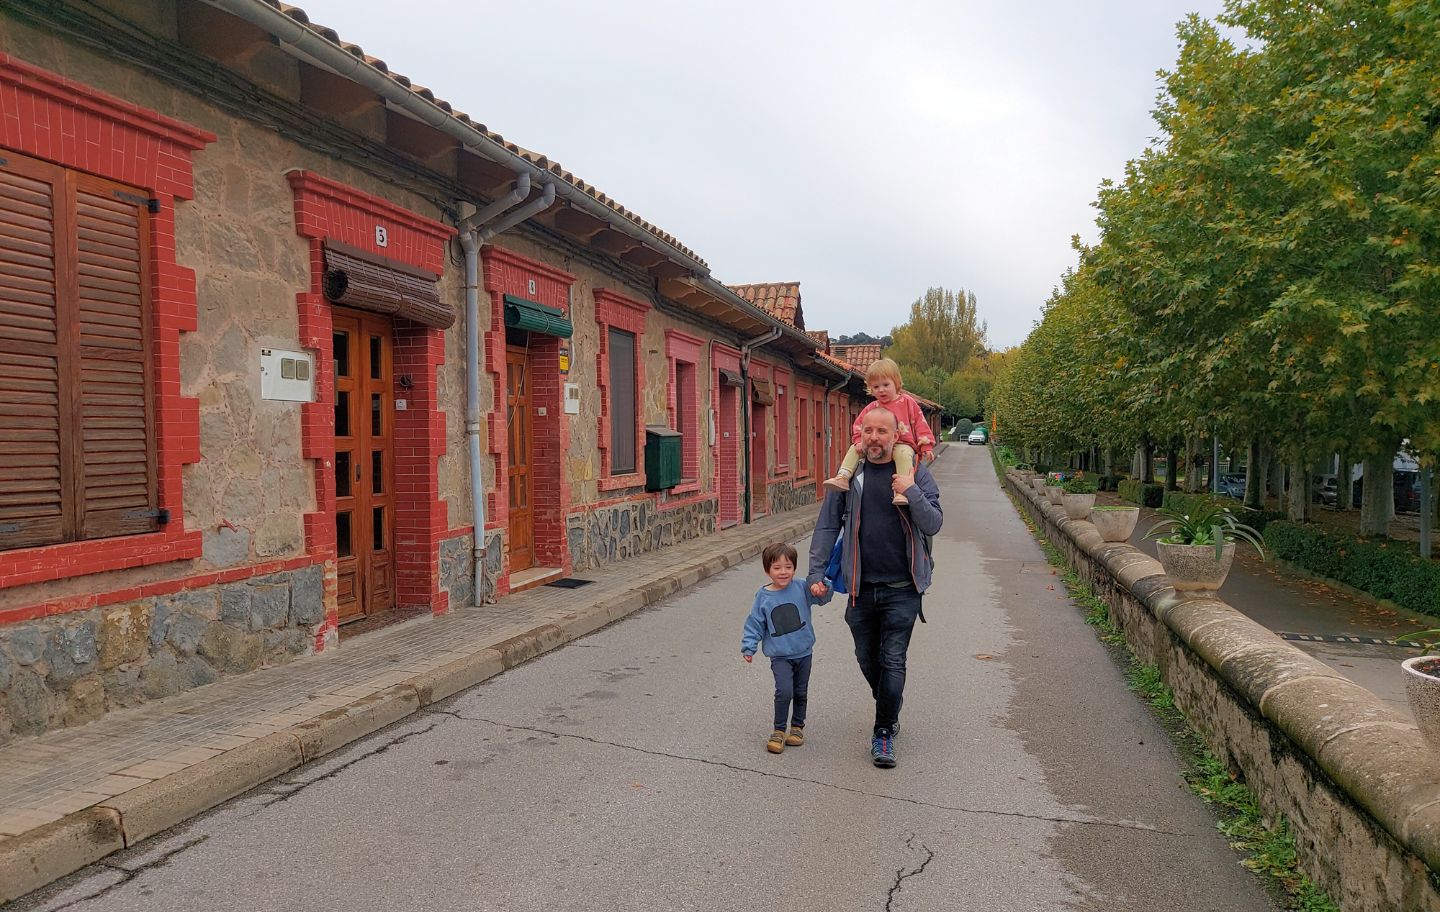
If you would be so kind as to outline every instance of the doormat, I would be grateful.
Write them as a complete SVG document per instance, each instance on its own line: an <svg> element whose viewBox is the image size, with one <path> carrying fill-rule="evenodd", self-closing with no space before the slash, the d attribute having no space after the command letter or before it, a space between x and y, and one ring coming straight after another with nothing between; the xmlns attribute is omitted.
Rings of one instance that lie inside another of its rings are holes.
<svg viewBox="0 0 1440 912"><path fill-rule="evenodd" d="M552 582L544 584L545 586L566 589L576 589L592 583L592 580L576 578L563 578Z"/></svg>

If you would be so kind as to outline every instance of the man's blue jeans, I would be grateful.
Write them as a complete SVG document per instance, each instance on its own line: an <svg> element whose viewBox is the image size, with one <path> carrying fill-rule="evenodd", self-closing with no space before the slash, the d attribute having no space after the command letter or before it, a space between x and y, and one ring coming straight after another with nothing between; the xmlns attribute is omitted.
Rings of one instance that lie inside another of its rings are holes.
<svg viewBox="0 0 1440 912"><path fill-rule="evenodd" d="M875 727L893 731L901 709L906 676L906 655L913 628L921 610L921 596L912 585L903 588L864 584L846 610L845 618L854 638L856 658L876 700Z"/></svg>

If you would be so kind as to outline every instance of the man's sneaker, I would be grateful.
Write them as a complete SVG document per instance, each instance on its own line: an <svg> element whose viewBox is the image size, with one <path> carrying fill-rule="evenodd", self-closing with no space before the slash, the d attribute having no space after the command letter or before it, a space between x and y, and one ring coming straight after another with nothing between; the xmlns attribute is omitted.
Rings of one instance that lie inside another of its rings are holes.
<svg viewBox="0 0 1440 912"><path fill-rule="evenodd" d="M871 757L875 766L881 768L892 768L896 766L896 759L893 734L888 729L878 729L873 736L871 743Z"/></svg>
<svg viewBox="0 0 1440 912"><path fill-rule="evenodd" d="M892 740L898 740L899 728L898 720L890 727L890 732Z"/></svg>

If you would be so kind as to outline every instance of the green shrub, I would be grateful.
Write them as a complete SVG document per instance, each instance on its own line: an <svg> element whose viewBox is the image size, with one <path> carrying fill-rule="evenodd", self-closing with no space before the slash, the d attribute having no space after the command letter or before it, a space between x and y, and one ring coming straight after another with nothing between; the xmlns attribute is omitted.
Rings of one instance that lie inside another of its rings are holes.
<svg viewBox="0 0 1440 912"><path fill-rule="evenodd" d="M1166 491L1163 496L1163 507L1167 509L1185 513L1192 511L1201 505L1217 504L1236 507L1238 513L1238 505L1233 499L1219 495L1208 493L1185 493L1177 491Z"/></svg>
<svg viewBox="0 0 1440 912"><path fill-rule="evenodd" d="M1117 489L1119 494L1122 499L1144 506L1154 508L1162 506L1164 499L1164 487L1159 484L1148 484L1132 479L1124 479L1119 482Z"/></svg>
<svg viewBox="0 0 1440 912"><path fill-rule="evenodd" d="M1099 489L1095 480L1081 475L1069 479L1063 482L1061 486L1064 493L1075 494L1093 494Z"/></svg>
<svg viewBox="0 0 1440 912"><path fill-rule="evenodd" d="M1270 520L1264 528L1264 543L1275 555L1308 571L1357 588L1377 598L1387 599L1408 609L1440 616L1440 562L1422 559L1411 543L1363 539L1349 533L1281 520Z"/></svg>
<svg viewBox="0 0 1440 912"><path fill-rule="evenodd" d="M953 439L958 440L965 439L971 432L975 426L972 420L965 418L961 418L956 424Z"/></svg>

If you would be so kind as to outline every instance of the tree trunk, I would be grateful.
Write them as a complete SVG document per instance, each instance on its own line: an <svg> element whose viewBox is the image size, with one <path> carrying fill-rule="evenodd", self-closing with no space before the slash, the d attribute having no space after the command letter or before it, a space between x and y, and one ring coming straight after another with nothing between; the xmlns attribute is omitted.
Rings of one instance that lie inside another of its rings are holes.
<svg viewBox="0 0 1440 912"><path fill-rule="evenodd" d="M1178 490L1178 481L1177 483L1179 453L1177 448L1172 442L1167 449L1167 465L1165 483L1165 489L1168 491L1174 491Z"/></svg>
<svg viewBox="0 0 1440 912"><path fill-rule="evenodd" d="M1205 456L1205 441L1201 438L1192 436L1186 439L1186 479L1184 489L1187 493L1195 493L1202 492L1206 489Z"/></svg>
<svg viewBox="0 0 1440 912"><path fill-rule="evenodd" d="M1287 518L1294 522L1305 522L1309 518L1310 496L1310 478L1307 461L1302 451L1293 449L1288 458L1290 479L1286 502Z"/></svg>
<svg viewBox="0 0 1440 912"><path fill-rule="evenodd" d="M1103 457L1104 475L1113 477L1116 474L1115 469L1115 457L1114 448L1107 444L1103 450Z"/></svg>
<svg viewBox="0 0 1440 912"><path fill-rule="evenodd" d="M1394 514L1394 494L1393 490L1394 456L1392 452L1387 451L1377 455L1367 456L1364 460L1360 534L1369 537L1388 537L1388 525Z"/></svg>
<svg viewBox="0 0 1440 912"><path fill-rule="evenodd" d="M1347 450L1342 449L1337 455L1336 482L1337 494L1334 509L1338 511L1347 511L1351 509L1353 498L1353 490L1351 486L1351 464L1352 457Z"/></svg>
<svg viewBox="0 0 1440 912"><path fill-rule="evenodd" d="M1260 510L1264 508L1264 489L1265 471L1260 440L1258 436L1252 438L1248 446L1246 472L1246 482L1244 503L1246 507L1253 509Z"/></svg>
<svg viewBox="0 0 1440 912"><path fill-rule="evenodd" d="M1148 484L1154 483L1155 477L1154 454L1155 446L1147 434L1142 443L1143 454L1142 463L1142 482Z"/></svg>
<svg viewBox="0 0 1440 912"><path fill-rule="evenodd" d="M1229 452L1228 456L1227 471L1228 474L1236 474L1238 471L1238 451L1232 448Z"/></svg>
<svg viewBox="0 0 1440 912"><path fill-rule="evenodd" d="M1268 464L1268 494L1277 501L1277 509L1283 506L1284 492L1285 466L1278 449L1270 453Z"/></svg>

